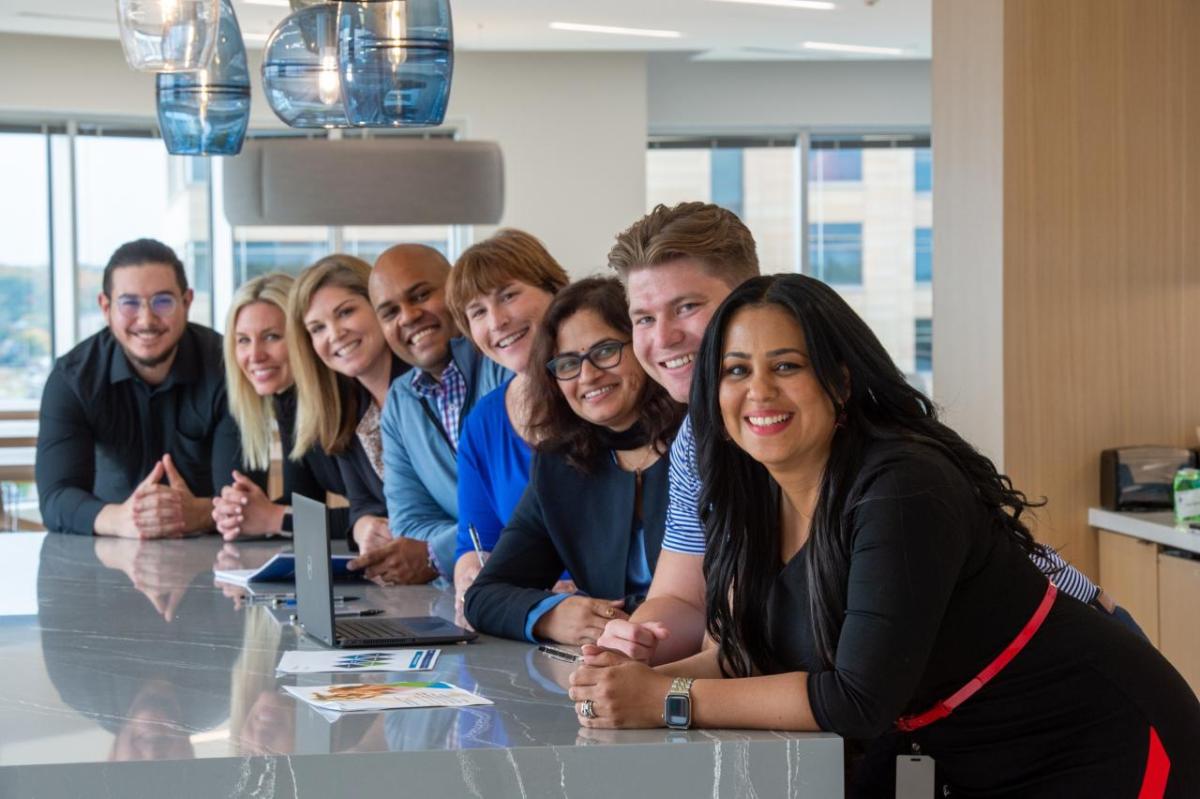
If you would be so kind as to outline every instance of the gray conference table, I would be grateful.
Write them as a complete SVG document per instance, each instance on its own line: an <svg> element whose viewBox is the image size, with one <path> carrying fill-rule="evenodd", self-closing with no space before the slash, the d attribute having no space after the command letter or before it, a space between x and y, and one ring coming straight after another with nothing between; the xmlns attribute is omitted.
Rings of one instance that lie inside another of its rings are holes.
<svg viewBox="0 0 1200 799"><path fill-rule="evenodd" d="M401 710L327 721L280 690L286 683L325 684L331 675L275 678L275 665L284 650L317 647L290 624L285 611L244 603L213 584L211 570L219 553L229 567L264 560L278 545L249 543L225 548L214 537L162 543L11 532L0 536L0 797L329 797L334 796L483 797L840 797L842 793L842 741L835 735L732 731L592 731L580 729L562 686L571 667L537 654L533 645L485 637L470 645L445 647L433 677L476 691L494 701L494 706L456 709ZM336 588L400 615L436 614L453 619L453 596L429 586L385 589L356 582ZM396 679L396 675L353 675L357 681Z"/></svg>

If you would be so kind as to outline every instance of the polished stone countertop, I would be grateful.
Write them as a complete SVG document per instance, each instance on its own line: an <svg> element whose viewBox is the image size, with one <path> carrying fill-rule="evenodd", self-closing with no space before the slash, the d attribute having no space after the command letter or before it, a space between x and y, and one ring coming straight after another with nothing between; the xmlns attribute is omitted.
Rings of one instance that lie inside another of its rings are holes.
<svg viewBox="0 0 1200 799"><path fill-rule="evenodd" d="M836 735L737 731L593 731L579 728L563 686L571 667L540 655L532 645L484 636L470 645L444 647L436 670L427 675L479 692L495 705L469 708L404 710L346 716L332 723L282 691L281 685L396 679L386 674L274 676L283 650L321 648L291 625L286 611L246 602L237 589L213 584L212 567L254 567L280 548L269 542L223 545L215 536L163 543L50 534L10 533L0 537L0 797L323 797L343 794L454 797L836 797L842 795L842 742ZM453 596L432 586L389 588L354 582L335 588L399 616L433 614L453 619Z"/></svg>

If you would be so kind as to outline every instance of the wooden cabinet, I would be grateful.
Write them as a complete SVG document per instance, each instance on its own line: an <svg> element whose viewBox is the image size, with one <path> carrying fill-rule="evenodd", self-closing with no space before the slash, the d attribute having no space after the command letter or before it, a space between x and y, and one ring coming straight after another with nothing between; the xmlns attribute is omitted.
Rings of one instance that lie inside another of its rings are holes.
<svg viewBox="0 0 1200 799"><path fill-rule="evenodd" d="M1159 547L1154 543L1099 529L1099 581L1104 590L1132 615L1153 644L1159 645L1160 629Z"/></svg>
<svg viewBox="0 0 1200 799"><path fill-rule="evenodd" d="M1161 552L1158 556L1158 639L1160 651L1180 672L1196 692L1200 695L1200 561Z"/></svg>

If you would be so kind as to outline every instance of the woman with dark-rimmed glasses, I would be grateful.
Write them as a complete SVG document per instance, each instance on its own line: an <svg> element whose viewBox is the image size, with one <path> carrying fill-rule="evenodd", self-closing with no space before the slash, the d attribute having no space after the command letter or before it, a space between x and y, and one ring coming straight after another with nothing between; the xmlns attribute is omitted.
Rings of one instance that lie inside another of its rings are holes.
<svg viewBox="0 0 1200 799"><path fill-rule="evenodd" d="M479 631L515 639L580 644L596 640L609 619L626 617L645 596L660 549L667 499L667 449L684 411L659 385L649 379L629 350L631 327L623 288L616 279L590 278L564 288L547 308L530 356L531 362L547 365L531 372L532 427L537 444L528 487L492 553L464 599L467 620ZM550 590L566 568L579 588L576 594L555 594Z"/></svg>

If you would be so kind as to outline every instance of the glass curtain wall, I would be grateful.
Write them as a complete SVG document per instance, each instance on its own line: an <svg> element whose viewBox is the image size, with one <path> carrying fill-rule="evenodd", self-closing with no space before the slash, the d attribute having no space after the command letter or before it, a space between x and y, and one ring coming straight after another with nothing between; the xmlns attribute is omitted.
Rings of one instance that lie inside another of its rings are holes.
<svg viewBox="0 0 1200 799"><path fill-rule="evenodd" d="M0 172L9 191L0 191L0 212L4 233L0 238L0 408L36 408L54 356L104 327L98 304L104 266L115 247L142 236L160 239L175 249L184 263L195 298L188 318L203 325L223 327L223 300L214 293L214 263L232 271L232 289L248 279L275 270L296 273L330 252L343 251L372 262L385 248L399 242L420 242L455 258L463 231L453 226L329 227L229 227L223 216L219 197L214 197L213 159L169 156L153 128L86 124L0 126Z"/></svg>
<svg viewBox="0 0 1200 799"><path fill-rule="evenodd" d="M49 205L49 155L46 134L40 130L5 130L0 127L0 173L10 190L0 192L0 217L5 235L0 236L0 407L39 397L52 361L51 292L51 239Z"/></svg>
<svg viewBox="0 0 1200 799"><path fill-rule="evenodd" d="M763 273L795 271L813 275L833 286L870 325L912 383L927 392L932 389L932 156L927 135L812 135L787 138L665 138L651 141L647 154L647 208L690 200L712 201L740 215L756 237Z"/></svg>

